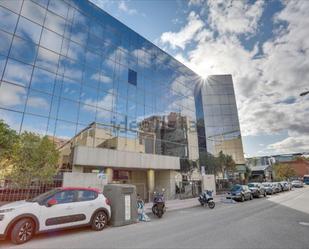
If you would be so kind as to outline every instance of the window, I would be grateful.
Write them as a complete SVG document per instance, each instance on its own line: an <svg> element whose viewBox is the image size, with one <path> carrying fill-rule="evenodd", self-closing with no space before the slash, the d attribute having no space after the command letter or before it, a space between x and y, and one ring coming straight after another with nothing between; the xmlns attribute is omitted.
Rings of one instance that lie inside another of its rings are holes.
<svg viewBox="0 0 309 249"><path fill-rule="evenodd" d="M43 24L44 19L46 11L46 10L42 8L38 5L30 1L24 1L21 13L21 15L41 25ZM41 0L40 2L42 2Z"/></svg>
<svg viewBox="0 0 309 249"><path fill-rule="evenodd" d="M9 59L7 63L7 64L3 78L6 81L10 82L24 86L28 86L30 79L30 78L32 71L32 66L27 65L23 63L10 59Z"/></svg>
<svg viewBox="0 0 309 249"><path fill-rule="evenodd" d="M26 63L33 64L36 56L37 47L34 43L21 39L16 36L15 37L13 41L12 46L10 53L10 57L21 61Z"/></svg>
<svg viewBox="0 0 309 249"><path fill-rule="evenodd" d="M81 190L77 191L77 201L90 201L96 199L98 195L95 191L85 190Z"/></svg>
<svg viewBox="0 0 309 249"><path fill-rule="evenodd" d="M0 25L0 29L2 29L8 32L13 33L17 22L18 16L12 12L4 8L0 7L0 21L1 19ZM3 21L1 20L5 20L5 22Z"/></svg>
<svg viewBox="0 0 309 249"><path fill-rule="evenodd" d="M27 90L26 88L3 82L2 82L0 86L0 107L2 107L13 110L18 111L23 111L24 109L26 98Z"/></svg>
<svg viewBox="0 0 309 249"><path fill-rule="evenodd" d="M16 0L2 0L1 3L1 5L9 9L14 12L19 13L22 3L22 1Z"/></svg>
<svg viewBox="0 0 309 249"><path fill-rule="evenodd" d="M57 200L57 204L61 204L74 202L75 200L75 191L64 191L60 192L54 195L52 198Z"/></svg>
<svg viewBox="0 0 309 249"><path fill-rule="evenodd" d="M33 22L26 19L22 17L20 17L17 28L16 33L18 35L27 40L29 40L37 44L39 43L41 32L42 27L38 25Z"/></svg>
<svg viewBox="0 0 309 249"><path fill-rule="evenodd" d="M2 54L6 56L8 54L12 39L12 36L5 32L2 32L0 29L0 54Z"/></svg>
<svg viewBox="0 0 309 249"><path fill-rule="evenodd" d="M60 53L61 49L62 39L62 37L53 32L48 30L44 28L42 35L40 44L44 47L49 49L57 53Z"/></svg>
<svg viewBox="0 0 309 249"><path fill-rule="evenodd" d="M137 72L133 71L135 70L128 69L128 83L129 83L136 86L137 84Z"/></svg>

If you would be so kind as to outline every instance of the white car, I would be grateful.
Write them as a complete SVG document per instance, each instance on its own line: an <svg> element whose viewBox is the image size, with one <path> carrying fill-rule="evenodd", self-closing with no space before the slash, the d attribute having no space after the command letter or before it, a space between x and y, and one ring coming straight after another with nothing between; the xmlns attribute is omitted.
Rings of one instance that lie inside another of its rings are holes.
<svg viewBox="0 0 309 249"><path fill-rule="evenodd" d="M107 223L111 216L111 210L109 201L100 190L92 188L56 188L32 199L10 203L0 207L0 238L4 239L9 236L14 244L21 244L30 240L35 234L48 231L89 225L94 230L98 231L102 230L106 227Z"/></svg>
<svg viewBox="0 0 309 249"><path fill-rule="evenodd" d="M294 188L302 188L303 186L303 182L299 180L293 180L291 183Z"/></svg>

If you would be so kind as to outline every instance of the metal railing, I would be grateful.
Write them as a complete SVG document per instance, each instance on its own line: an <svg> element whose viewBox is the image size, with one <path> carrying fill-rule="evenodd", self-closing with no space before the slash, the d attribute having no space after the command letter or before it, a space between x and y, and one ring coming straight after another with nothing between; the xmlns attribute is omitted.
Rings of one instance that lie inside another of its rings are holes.
<svg viewBox="0 0 309 249"><path fill-rule="evenodd" d="M25 185L21 186L20 185L14 182L6 180L0 180L0 203L10 202L28 199L32 198L48 191L55 188L63 186L62 185L63 180L54 180L51 182L46 183L44 182L33 182L28 185L24 186Z"/></svg>

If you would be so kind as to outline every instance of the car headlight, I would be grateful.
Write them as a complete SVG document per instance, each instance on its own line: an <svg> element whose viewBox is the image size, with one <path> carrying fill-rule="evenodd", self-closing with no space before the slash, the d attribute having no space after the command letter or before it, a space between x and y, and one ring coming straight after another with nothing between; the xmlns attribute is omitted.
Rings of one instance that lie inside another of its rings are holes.
<svg viewBox="0 0 309 249"><path fill-rule="evenodd" d="M239 192L235 194L238 196L242 194Z"/></svg>
<svg viewBox="0 0 309 249"><path fill-rule="evenodd" d="M4 209L0 210L0 213L5 213L10 212L14 210L14 208L10 208L8 209Z"/></svg>

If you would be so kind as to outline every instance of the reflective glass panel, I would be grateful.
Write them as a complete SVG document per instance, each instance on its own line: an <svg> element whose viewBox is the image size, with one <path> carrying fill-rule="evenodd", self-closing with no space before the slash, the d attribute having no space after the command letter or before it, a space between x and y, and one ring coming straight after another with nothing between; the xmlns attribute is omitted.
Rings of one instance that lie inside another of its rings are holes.
<svg viewBox="0 0 309 249"><path fill-rule="evenodd" d="M79 105L77 102L72 101L64 99L60 99L59 109L58 114L58 119L64 120L72 122L77 122Z"/></svg>
<svg viewBox="0 0 309 249"><path fill-rule="evenodd" d="M55 33L44 28L42 34L40 45L53 51L57 53L60 53L61 49L62 39L62 37Z"/></svg>
<svg viewBox="0 0 309 249"><path fill-rule="evenodd" d="M93 122L95 121L96 113L96 107L83 104L81 104L80 107L78 123L82 123L83 124L88 125Z"/></svg>
<svg viewBox="0 0 309 249"><path fill-rule="evenodd" d="M18 16L14 13L0 6L0 20L5 20L5 22L3 21L0 22L0 29L4 29L3 30L8 32L13 33L17 22Z"/></svg>
<svg viewBox="0 0 309 249"><path fill-rule="evenodd" d="M48 9L52 11L58 15L62 16L64 18L68 17L67 16L68 9L68 5L63 1L55 0L50 0L49 2Z"/></svg>
<svg viewBox="0 0 309 249"><path fill-rule="evenodd" d="M48 4L49 0L31 0L41 6L46 8Z"/></svg>
<svg viewBox="0 0 309 249"><path fill-rule="evenodd" d="M28 114L25 114L24 117L22 125L22 132L27 131L36 133L40 135L45 135L46 133L47 128L48 120L47 118L37 116Z"/></svg>
<svg viewBox="0 0 309 249"><path fill-rule="evenodd" d="M75 136L76 130L76 123L72 123L58 120L56 124L55 138L56 137L66 139L70 139Z"/></svg>
<svg viewBox="0 0 309 249"><path fill-rule="evenodd" d="M22 17L21 16L18 22L16 33L18 35L24 39L29 40L37 44L39 43L42 27L39 25Z"/></svg>
<svg viewBox="0 0 309 249"><path fill-rule="evenodd" d="M37 46L33 43L29 41L24 40L15 36L13 40L12 47L10 53L10 57L14 58L26 63L33 64L36 56L37 50Z"/></svg>
<svg viewBox="0 0 309 249"><path fill-rule="evenodd" d="M104 92L100 91L98 94L98 99L97 106L100 108L102 108L106 110L112 110L113 108L113 102L114 96L111 94Z"/></svg>
<svg viewBox="0 0 309 249"><path fill-rule="evenodd" d="M33 74L31 84L31 88L34 89L42 91L42 92L51 93L53 92L54 84L55 80L55 76L54 74L42 69L36 68L35 67Z"/></svg>
<svg viewBox="0 0 309 249"><path fill-rule="evenodd" d="M0 108L0 119L4 120L5 123L9 125L11 129L13 129L19 133L22 119L22 113L18 112L5 110ZM0 94L1 96L1 91ZM1 104L1 99L0 102Z"/></svg>
<svg viewBox="0 0 309 249"><path fill-rule="evenodd" d="M81 92L81 85L80 83L70 79L64 77L61 91L61 95L62 97L77 101L79 101Z"/></svg>
<svg viewBox="0 0 309 249"><path fill-rule="evenodd" d="M18 14L19 14L21 8L22 2L23 1L17 0L1 0L0 5L4 6L5 7Z"/></svg>
<svg viewBox="0 0 309 249"><path fill-rule="evenodd" d="M45 69L52 72L56 72L57 70L58 63L59 59L59 55L55 53L41 47L40 47L38 52L38 56L36 61L36 65Z"/></svg>
<svg viewBox="0 0 309 249"><path fill-rule="evenodd" d="M111 122L112 112L109 111L104 109L98 108L97 109L96 118L96 122L106 124L111 124Z"/></svg>
<svg viewBox="0 0 309 249"><path fill-rule="evenodd" d="M85 49L79 44L75 42L71 41L69 43L68 57L70 57L72 59L77 60L81 62L83 62L85 59Z"/></svg>
<svg viewBox="0 0 309 249"><path fill-rule="evenodd" d="M3 78L3 80L7 81L24 86L28 86L31 76L33 67L29 65L25 64L21 62L16 61L12 59L9 59L7 63L7 64Z"/></svg>
<svg viewBox="0 0 309 249"><path fill-rule="evenodd" d="M98 93L97 89L91 88L92 87L83 86L81 92L81 96L80 101L88 105L95 106L97 105Z"/></svg>
<svg viewBox="0 0 309 249"><path fill-rule="evenodd" d="M64 76L65 76L72 79L77 81L80 82L82 81L82 77L83 69L84 65L81 64L76 61L70 60L66 60L65 63Z"/></svg>
<svg viewBox="0 0 309 249"><path fill-rule="evenodd" d="M24 1L21 13L21 15L41 25L42 25L45 17L46 11L45 9L36 4L31 1Z"/></svg>
<svg viewBox="0 0 309 249"><path fill-rule="evenodd" d="M36 91L31 89L29 92L26 109L26 112L33 114L35 114L48 117L49 116L51 101L51 95L39 92Z"/></svg>
<svg viewBox="0 0 309 249"><path fill-rule="evenodd" d="M26 88L7 83L3 82L2 82L0 86L0 107L1 107L17 111L24 111L24 109L26 98L27 90Z"/></svg>
<svg viewBox="0 0 309 249"><path fill-rule="evenodd" d="M53 31L59 34L59 35L63 35L64 34L65 26L65 20L59 16L56 15L48 11L47 12L47 13L45 21L44 26Z"/></svg>
<svg viewBox="0 0 309 249"><path fill-rule="evenodd" d="M8 54L10 47L12 39L12 35L9 34L0 30L0 54L7 56L6 55Z"/></svg>
<svg viewBox="0 0 309 249"><path fill-rule="evenodd" d="M6 58L5 56L0 55L0 77L1 75L0 79L1 79L3 71L5 66Z"/></svg>

